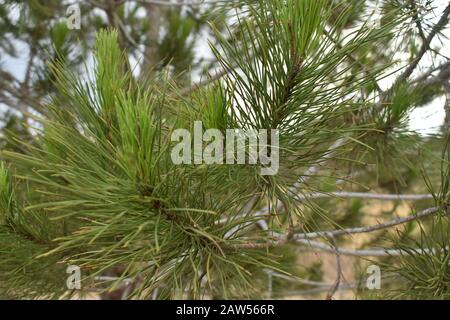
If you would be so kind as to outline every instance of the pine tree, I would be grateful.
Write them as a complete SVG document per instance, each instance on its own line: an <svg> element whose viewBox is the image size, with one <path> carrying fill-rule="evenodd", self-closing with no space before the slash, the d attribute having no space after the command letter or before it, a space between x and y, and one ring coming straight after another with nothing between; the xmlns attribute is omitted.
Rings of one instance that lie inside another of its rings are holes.
<svg viewBox="0 0 450 320"><path fill-rule="evenodd" d="M89 80L82 76L63 54L56 54L49 65L51 89L43 89L48 100L42 113L30 116L34 125L28 137L7 135L0 170L0 296L14 298L57 298L83 294L95 289L107 293L123 287L120 298L146 299L193 298L259 298L267 296L267 274L274 282L269 295L308 294L324 290L330 300L344 285L342 259L347 255L368 258L383 269L382 290L376 292L377 298L449 298L450 286L448 200L449 172L448 128L444 126L438 134L428 138L411 131L406 124L411 111L446 93L450 76L448 61L416 75L421 59L428 54L437 61L441 53L431 45L449 23L450 3L440 13L438 22L431 24L425 20L434 3L413 1L382 1L383 5L374 9L374 1L285 0L232 2L236 23L223 29L219 21L209 23L217 41L210 45L221 71L193 87L185 73L193 64L192 48L185 44L192 22L180 21L181 11L167 11L171 35L146 51L141 74L134 74L129 52L138 48L120 21L124 3L101 2L108 14L110 28L98 31L95 43L95 68ZM279 171L273 175L262 175L263 164L175 164L170 154L176 144L172 134L181 128L193 132L198 121L207 129L215 129L225 136L226 129L279 130L279 141L269 138L265 147L269 155L279 155ZM318 264L299 269L296 261L306 257L297 248L332 253L336 258L335 282L325 285ZM374 224L364 223L362 207L372 199L395 201L394 208ZM81 290L73 290L66 285L68 266L81 268ZM357 249L347 248L351 234L377 234ZM406 217L392 217L400 201L415 201ZM353 285L362 297L369 297L364 277ZM394 60L402 50L412 55L405 67ZM380 83L390 73L395 78L386 89ZM155 13L156 2L142 1L149 12ZM231 14L229 4L210 14ZM165 58L168 51L175 60Z"/></svg>

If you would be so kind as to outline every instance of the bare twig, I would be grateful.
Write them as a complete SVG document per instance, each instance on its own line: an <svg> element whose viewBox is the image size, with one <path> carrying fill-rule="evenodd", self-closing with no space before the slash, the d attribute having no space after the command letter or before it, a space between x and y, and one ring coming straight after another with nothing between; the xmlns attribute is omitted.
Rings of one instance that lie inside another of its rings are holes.
<svg viewBox="0 0 450 320"><path fill-rule="evenodd" d="M418 65L422 58L428 50L432 41L437 34L442 31L442 30L448 22L448 20L450 13L450 1L438 22L433 28L426 39L424 39L424 42L416 57L412 62L396 80L392 88L395 88L399 84L406 80L411 75Z"/></svg>
<svg viewBox="0 0 450 320"><path fill-rule="evenodd" d="M411 81L412 84L420 84L424 82L424 81L428 81L427 79L434 73L438 71L440 72L439 74L443 71L447 71L445 70L450 69L450 61L448 61L446 62L441 64L435 67L431 68L423 74L420 76L412 80Z"/></svg>
<svg viewBox="0 0 450 320"><path fill-rule="evenodd" d="M322 193L320 192L294 196L296 200L301 201L308 199L329 198L334 198L332 197L341 198L353 198L370 199L388 201L413 200L418 200L433 199L433 194L377 194L362 192L338 192Z"/></svg>
<svg viewBox="0 0 450 320"><path fill-rule="evenodd" d="M399 201L420 200L433 199L433 195L429 194L379 194L360 192L350 192L343 191L339 192L332 192L326 193L318 192L306 194L298 194L294 196L295 200L302 202L309 199L334 198L351 198L370 199L386 201ZM257 217L265 215L269 213L268 207L265 207L260 210L254 213L254 216ZM222 224L226 223L230 220L229 216L216 222L218 224ZM243 218L245 215L239 215L234 218ZM276 208L281 210L281 201L280 206Z"/></svg>
<svg viewBox="0 0 450 320"><path fill-rule="evenodd" d="M302 239L311 239L323 237L334 237L353 234L368 233L388 228L407 223L408 222L421 219L425 217L433 215L438 213L441 208L437 207L433 207L422 211L416 214L412 215L402 218L397 218L390 220L387 222L371 226L365 227L348 228L332 231L324 231L307 233L297 234L293 235L295 240Z"/></svg>
<svg viewBox="0 0 450 320"><path fill-rule="evenodd" d="M419 17L417 5L415 0L410 0L411 9L414 11L413 17L419 33L420 38L422 39L422 43L424 44L427 43L427 39L424 32L421 21Z"/></svg>
<svg viewBox="0 0 450 320"><path fill-rule="evenodd" d="M220 79L230 72L224 68L220 68L222 69L217 70L214 74L209 76L203 80L193 84L194 85L185 88L181 90L180 95L185 96L189 94L194 90L197 88L203 87L208 85Z"/></svg>
<svg viewBox="0 0 450 320"><path fill-rule="evenodd" d="M336 244L336 240L334 236L331 236L330 239L335 250L336 262L336 273L337 271L336 279L334 284L330 289L326 297L327 300L331 300L333 296L337 290L340 284L341 278L341 272L342 274L341 266L340 253L338 249Z"/></svg>
<svg viewBox="0 0 450 320"><path fill-rule="evenodd" d="M341 254L347 255L366 256L375 256L396 255L404 253L404 251L395 249L376 249L356 250L336 248L327 244L310 240L317 238L332 238L346 235L355 234L368 233L388 228L407 223L408 222L421 219L438 213L442 209L438 207L434 207L422 211L416 214L403 218L399 218L393 219L387 222L371 226L363 227L349 228L331 231L323 231L307 233L300 233L292 235L292 240L297 243L310 246L316 249L331 252L336 252L336 250ZM245 243L234 246L237 247L250 249L265 248L269 246L276 246L285 244L289 241L286 235L271 231L272 240L267 242L259 243Z"/></svg>

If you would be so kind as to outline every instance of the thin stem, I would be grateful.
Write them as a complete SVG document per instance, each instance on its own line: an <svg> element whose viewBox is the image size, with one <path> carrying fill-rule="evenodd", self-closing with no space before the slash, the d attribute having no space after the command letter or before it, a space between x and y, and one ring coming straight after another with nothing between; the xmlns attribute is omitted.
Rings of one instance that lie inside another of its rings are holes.
<svg viewBox="0 0 450 320"><path fill-rule="evenodd" d="M333 231L324 231L307 233L297 234L293 235L295 240L302 239L311 239L323 237L334 237L353 234L368 233L388 228L407 223L412 221L421 219L431 215L437 214L441 208L437 207L433 207L422 211L416 214L412 215L402 218L396 218L388 221L388 222L366 227L347 228Z"/></svg>
<svg viewBox="0 0 450 320"><path fill-rule="evenodd" d="M352 256L363 257L378 257L395 256L412 255L410 254L416 255L428 253L437 251L435 249L423 248L419 248L410 250L396 249L379 248L357 249L351 249L339 247L336 248L327 244L321 242L303 239L301 239L296 241L297 243L308 247L307 249L314 251L321 251L330 253L335 254L337 249L340 255Z"/></svg>
<svg viewBox="0 0 450 320"><path fill-rule="evenodd" d="M341 279L342 269L341 271L341 266L340 253L337 246L335 237L333 235L330 239L335 250L336 262L336 271L337 273L335 282L328 293L326 298L327 300L331 300L334 295L339 287Z"/></svg>
<svg viewBox="0 0 450 320"><path fill-rule="evenodd" d="M295 198L296 200L301 201L308 199L331 198L335 197L338 198L352 198L369 199L389 201L412 200L418 200L433 199L433 194L377 194L361 192L347 192L343 191L341 192L337 192L323 193L319 192L302 195L296 195Z"/></svg>
<svg viewBox="0 0 450 320"><path fill-rule="evenodd" d="M323 193L319 192L306 194L298 194L294 196L294 199L301 202L308 199L333 198L352 198L369 199L387 201L399 201L420 200L433 199L433 195L429 194L378 194L359 192L349 192L344 191L340 192L335 192ZM257 217L265 215L269 213L268 207L265 207L255 212L253 216ZM218 224L223 224L228 222L230 218L226 217L216 222ZM242 218L246 215L239 215L234 218ZM281 201L280 206L276 208L281 209ZM258 222L264 220L259 220Z"/></svg>
<svg viewBox="0 0 450 320"><path fill-rule="evenodd" d="M389 228L412 221L421 219L439 213L442 208L436 207L432 207L424 210L416 214L402 218L396 218L388 221L388 222L366 227L349 228L331 231L323 231L307 233L297 233L292 236L292 240L297 243L305 245L310 245L317 249L333 252L338 251L343 254L363 256L366 255L372 256L385 255L390 252L399 252L398 250L392 251L389 249L378 249L362 250L336 249L332 246L320 242L312 241L310 239L321 238L332 238L345 235L367 233ZM272 231L271 235L274 239L270 241L262 243L247 243L236 245L236 247L251 249L264 248L271 246L276 246L285 244L289 241L287 235L277 233Z"/></svg>

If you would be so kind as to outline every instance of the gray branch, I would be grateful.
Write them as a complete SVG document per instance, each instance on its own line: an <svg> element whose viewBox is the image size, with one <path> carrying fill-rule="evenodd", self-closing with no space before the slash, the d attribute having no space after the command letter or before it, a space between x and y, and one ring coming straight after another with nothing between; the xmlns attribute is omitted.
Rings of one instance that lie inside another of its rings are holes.
<svg viewBox="0 0 450 320"><path fill-rule="evenodd" d="M311 239L323 237L336 237L344 235L357 234L364 233L368 233L388 228L407 223L411 221L418 220L428 216L436 214L440 211L440 207L432 207L434 208L429 208L418 213L407 217L401 218L396 218L388 221L388 222L366 227L347 228L333 231L324 231L307 233L295 234L294 237L295 240L304 239Z"/></svg>
<svg viewBox="0 0 450 320"><path fill-rule="evenodd" d="M442 31L445 26L448 22L448 20L450 13L450 1L441 17L436 25L435 25L426 39L424 39L424 42L417 56L413 61L397 79L394 83L393 88L407 79L411 75L418 65L422 58L425 54L429 48L432 41L437 34Z"/></svg>

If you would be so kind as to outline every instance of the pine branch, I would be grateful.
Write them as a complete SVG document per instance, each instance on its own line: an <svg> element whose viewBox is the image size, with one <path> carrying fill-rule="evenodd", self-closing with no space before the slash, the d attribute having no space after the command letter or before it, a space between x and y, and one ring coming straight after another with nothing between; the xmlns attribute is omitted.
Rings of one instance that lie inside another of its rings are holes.
<svg viewBox="0 0 450 320"><path fill-rule="evenodd" d="M101 33L98 40L94 80L87 82L61 66L55 67L56 89L64 99L53 101L50 120L40 120L35 145L27 146L25 154L1 153L14 162L14 169L31 190L40 190L38 195L25 188L20 193L20 217L35 210L48 220L49 229L59 227L59 221L69 222L69 229L48 236L53 248L38 251L39 257L55 263L69 261L89 269L89 277L95 281L114 282L113 288L122 282L120 298L139 297L172 297L174 288L198 298L205 289L220 297L242 296L255 288L251 272L274 265L267 250L252 250L293 243L302 248L332 253L336 258L336 279L333 284L317 286L327 290L329 299L343 286L341 255L380 256L417 254L434 251L434 243L415 250L378 248L356 250L338 247L336 237L376 232L435 215L448 208L436 207L374 225L323 231L293 233L292 224L284 235L268 226L274 214L285 212L287 220L302 210L298 203L310 199L328 198L347 199L374 199L386 201L409 201L434 199L432 194L376 194L364 192L312 192L307 183L314 179L327 161L336 159L340 165L339 150L366 127L348 125L347 116L371 104L359 95L361 88L378 78L378 71L371 73L352 54L391 34L396 22L372 29L363 27L341 43L334 41L335 36L324 34L332 8L325 0L261 1L248 9L250 19L239 22L241 32L227 40L217 29L224 51L213 49L225 71L201 83L207 84L225 75L227 82L216 91L205 88L189 99L172 96L171 85L148 88L128 79L131 72L124 73L116 32ZM281 174L274 177L261 177L255 166L176 166L170 158L171 132L180 127L189 127L195 117L208 118L212 115L225 121L210 120L214 123L227 124L219 128L241 127L256 129L280 128ZM116 10L125 1L90 1L106 10L112 25L116 26L125 41L138 48ZM415 70L439 30L426 39L427 47L397 80L403 84ZM136 0L151 6L216 4L220 1L175 2ZM1 252L19 266L30 257L21 251L15 257L7 249ZM426 75L423 82L446 77L447 65ZM256 211L257 205L267 199L269 205ZM246 229L256 223L265 231ZM106 272L115 269L117 277L108 278ZM300 177L290 175L289 169L302 172ZM25 252L29 241L23 238ZM35 223L27 222L25 226L34 227ZM8 244L9 234L3 241Z"/></svg>
<svg viewBox="0 0 450 320"><path fill-rule="evenodd" d="M423 44L427 43L427 39L423 29L421 21L419 17L417 5L415 0L410 0L410 6L414 13L413 14L414 21L417 27L419 34L419 35L422 40L422 44Z"/></svg>
<svg viewBox="0 0 450 320"><path fill-rule="evenodd" d="M443 12L439 21L433 28L425 40L415 59L408 66L404 71L396 80L392 88L394 88L408 79L410 75L411 75L418 65L422 58L428 50L432 41L437 34L442 31L448 22L448 20L450 13L450 1L446 8ZM392 89L388 92L388 93L392 92Z"/></svg>
<svg viewBox="0 0 450 320"><path fill-rule="evenodd" d="M346 54L346 55L349 61L356 64L365 72L367 76L371 77L374 84L375 88L378 92L378 93L382 93L382 90L379 85L377 81L372 75L365 65L362 63L355 57L350 53ZM332 35L326 30L324 30L324 35L333 42L336 46L338 48L342 50L343 46L338 40L334 39Z"/></svg>
<svg viewBox="0 0 450 320"><path fill-rule="evenodd" d="M301 290L291 291L284 293L284 297L295 296L302 296L311 295L315 294L328 292L333 285L332 283L327 285L323 285L316 288ZM364 280L348 283L340 284L336 291L352 290L357 289L366 285L368 279L362 279ZM382 277L384 283L397 281L399 280L392 277Z"/></svg>
<svg viewBox="0 0 450 320"><path fill-rule="evenodd" d="M221 69L215 71L213 75L211 75L204 79L188 87L184 88L180 91L180 95L182 96L186 96L190 94L195 90L199 88L203 87L215 82L215 81L219 80L230 72L227 68L219 68Z"/></svg>
<svg viewBox="0 0 450 320"><path fill-rule="evenodd" d="M311 176L319 170L321 164L329 159L334 151L344 143L344 139L339 139L331 146L326 154L314 165L310 167L305 171L304 175L298 178L298 179L289 190L289 194L294 194L305 183L309 180ZM265 230L268 230L268 226L266 221L264 215L268 213L270 208L269 206L265 206L264 208L253 213L251 217L259 218L257 217L262 217L262 219L257 219L246 223L245 226L246 228L256 222ZM255 198L245 207L247 208L245 211L235 218L246 216L255 204L257 198ZM283 203L278 200L276 206L276 210L279 210L283 208Z"/></svg>

